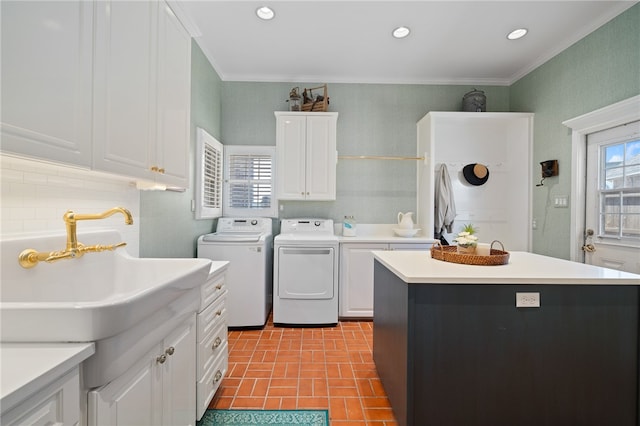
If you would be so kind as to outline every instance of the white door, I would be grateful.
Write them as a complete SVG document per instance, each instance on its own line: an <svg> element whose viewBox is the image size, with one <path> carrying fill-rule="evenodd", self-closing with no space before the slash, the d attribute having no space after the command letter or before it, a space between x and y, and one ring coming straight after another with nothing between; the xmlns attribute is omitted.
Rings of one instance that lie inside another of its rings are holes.
<svg viewBox="0 0 640 426"><path fill-rule="evenodd" d="M585 228L585 263L640 274L640 120L624 125L592 133L587 136L587 162Z"/></svg>

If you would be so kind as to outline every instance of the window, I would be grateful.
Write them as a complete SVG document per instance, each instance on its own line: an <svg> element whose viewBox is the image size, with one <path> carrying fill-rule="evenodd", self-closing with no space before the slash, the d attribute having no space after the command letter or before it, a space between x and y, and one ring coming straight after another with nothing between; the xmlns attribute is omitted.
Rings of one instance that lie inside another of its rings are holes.
<svg viewBox="0 0 640 426"><path fill-rule="evenodd" d="M618 129L612 129L588 136L604 140L599 147L599 168L598 191L599 206L598 235L603 238L611 238L629 242L640 243L640 137L638 133L639 123L635 122Z"/></svg>
<svg viewBox="0 0 640 426"><path fill-rule="evenodd" d="M246 216L277 217L276 202L274 196L274 168L275 146L241 146L235 145L225 147L224 182L224 216Z"/></svg>
<svg viewBox="0 0 640 426"><path fill-rule="evenodd" d="M202 129L198 127L197 132L196 184L196 197L195 215L196 219L208 219L222 216L222 181L223 145L212 136Z"/></svg>

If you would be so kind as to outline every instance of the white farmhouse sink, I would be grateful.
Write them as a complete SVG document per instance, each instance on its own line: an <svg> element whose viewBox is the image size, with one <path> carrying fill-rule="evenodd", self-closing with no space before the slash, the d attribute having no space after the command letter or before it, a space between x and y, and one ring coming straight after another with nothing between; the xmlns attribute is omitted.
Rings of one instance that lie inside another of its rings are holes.
<svg viewBox="0 0 640 426"><path fill-rule="evenodd" d="M0 338L4 342L87 342L110 338L133 328L186 294L206 281L210 266L210 259L141 259L129 256L125 248L97 253L88 253L80 258L60 260L53 263L40 262L35 268L25 269L18 264L18 254L28 248L46 252L65 249L66 237L63 233L54 235L2 240L1 247L0 320L1 324ZM119 243L123 240L117 231L96 231L78 234L78 241L86 245Z"/></svg>

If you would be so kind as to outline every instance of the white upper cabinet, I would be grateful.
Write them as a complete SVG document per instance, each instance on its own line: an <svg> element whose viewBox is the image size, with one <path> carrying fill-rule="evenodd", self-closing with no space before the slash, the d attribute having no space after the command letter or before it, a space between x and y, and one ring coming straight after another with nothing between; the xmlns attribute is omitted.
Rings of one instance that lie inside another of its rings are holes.
<svg viewBox="0 0 640 426"><path fill-rule="evenodd" d="M96 30L94 122L94 169L126 175L183 187L188 185L190 75L190 37L165 2L136 2L106 1L98 3Z"/></svg>
<svg viewBox="0 0 640 426"><path fill-rule="evenodd" d="M1 2L1 49L2 71L1 75L2 139L2 150L11 153L87 167L91 166L91 100L93 11L94 3L81 1L71 2Z"/></svg>
<svg viewBox="0 0 640 426"><path fill-rule="evenodd" d="M336 163L337 159L336 142L336 128L338 113L329 113L275 112L277 123L276 137L277 163L276 185L277 197L282 200L336 200Z"/></svg>
<svg viewBox="0 0 640 426"><path fill-rule="evenodd" d="M189 179L190 85L191 38L165 1L77 1L2 2L2 151L53 161L186 188Z"/></svg>
<svg viewBox="0 0 640 426"><path fill-rule="evenodd" d="M190 123L191 45L191 38L168 5L160 2L158 37L158 70L157 93L157 131L154 163L159 167L164 169L164 181L173 184L184 187L188 186L189 170Z"/></svg>
<svg viewBox="0 0 640 426"><path fill-rule="evenodd" d="M106 1L98 3L96 16L94 116L94 164L96 169L149 179L154 177L150 169L150 148L155 137L155 110L151 107L154 103L155 69L155 41L157 5L151 2L129 2Z"/></svg>

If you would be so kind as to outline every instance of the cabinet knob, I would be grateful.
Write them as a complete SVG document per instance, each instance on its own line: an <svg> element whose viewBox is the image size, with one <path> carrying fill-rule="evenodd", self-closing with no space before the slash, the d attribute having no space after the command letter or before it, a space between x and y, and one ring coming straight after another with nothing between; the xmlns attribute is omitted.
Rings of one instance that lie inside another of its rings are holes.
<svg viewBox="0 0 640 426"><path fill-rule="evenodd" d="M159 168L158 171L160 174L164 174L165 173L165 169L163 168Z"/></svg>
<svg viewBox="0 0 640 426"><path fill-rule="evenodd" d="M215 286L216 290L218 290L222 289L223 284L222 286L222 284L219 284Z"/></svg>
<svg viewBox="0 0 640 426"><path fill-rule="evenodd" d="M166 360L167 358L165 354L162 354L156 358L156 362L160 364L163 364Z"/></svg>
<svg viewBox="0 0 640 426"><path fill-rule="evenodd" d="M220 337L216 337L212 346L212 350L214 350L220 346L222 342L221 338Z"/></svg>
<svg viewBox="0 0 640 426"><path fill-rule="evenodd" d="M216 312L216 316L220 316L222 314L222 310L220 310Z"/></svg>
<svg viewBox="0 0 640 426"><path fill-rule="evenodd" d="M175 348L172 346L168 348L165 351L165 353L168 355L173 355L175 351Z"/></svg>
<svg viewBox="0 0 640 426"><path fill-rule="evenodd" d="M156 166L151 166L150 170L153 172L158 172L159 168Z"/></svg>
<svg viewBox="0 0 640 426"><path fill-rule="evenodd" d="M222 377L222 373L219 369L215 374L213 382L214 384L219 381Z"/></svg>

